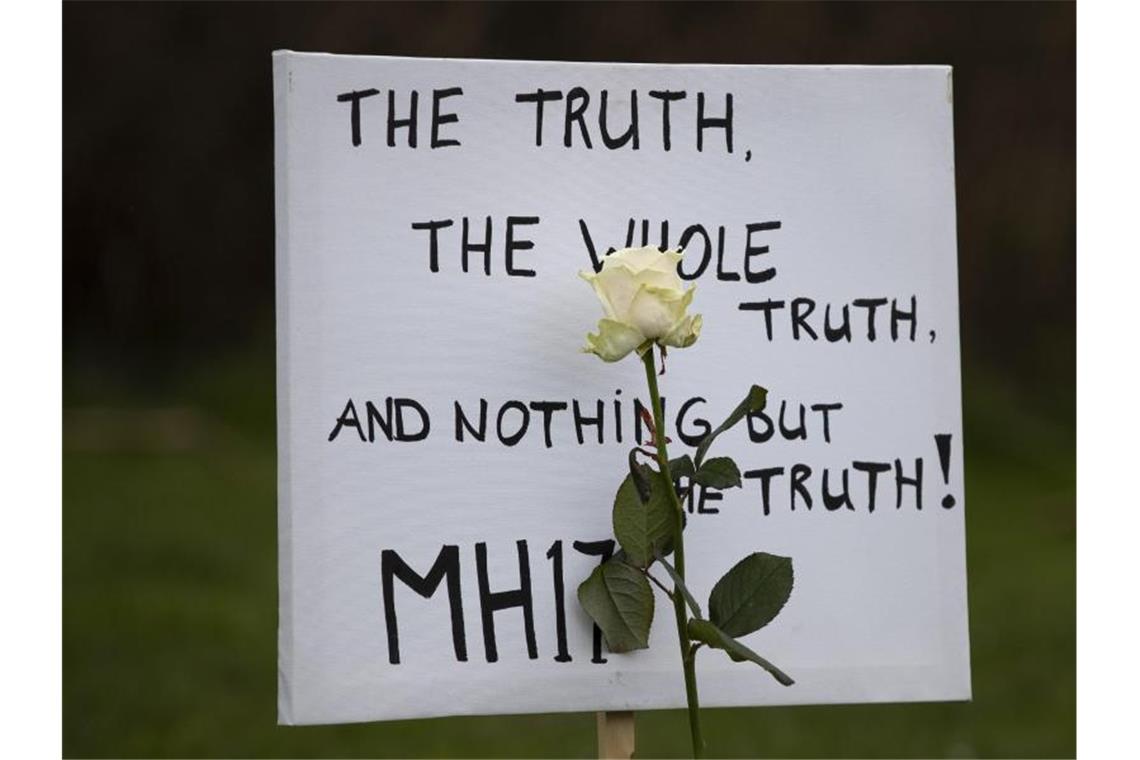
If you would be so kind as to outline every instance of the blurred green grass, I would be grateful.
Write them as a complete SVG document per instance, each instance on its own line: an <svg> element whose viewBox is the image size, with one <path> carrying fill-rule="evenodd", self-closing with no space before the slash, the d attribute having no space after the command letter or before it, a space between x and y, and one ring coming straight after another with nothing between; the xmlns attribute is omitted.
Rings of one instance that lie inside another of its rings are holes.
<svg viewBox="0 0 1140 760"><path fill-rule="evenodd" d="M187 367L166 382L137 389L73 367L66 373L64 441L63 747L65 756L334 756L595 757L593 714L441 719L323 727L276 727L276 503L272 356L247 357ZM999 378L973 370L964 380L970 622L974 702L707 710L705 718L711 756L853 757L1075 756L1075 422L1071 406L1038 408ZM637 714L639 756L682 756L688 745L686 719L680 710Z"/></svg>

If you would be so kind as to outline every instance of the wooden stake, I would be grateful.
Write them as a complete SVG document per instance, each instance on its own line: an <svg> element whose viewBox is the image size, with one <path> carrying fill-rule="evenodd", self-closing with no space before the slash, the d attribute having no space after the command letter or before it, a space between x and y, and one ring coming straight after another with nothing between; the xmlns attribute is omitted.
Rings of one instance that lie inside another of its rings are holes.
<svg viewBox="0 0 1140 760"><path fill-rule="evenodd" d="M610 711L597 713L598 757L603 760L630 760L635 748L635 723L633 711Z"/></svg>

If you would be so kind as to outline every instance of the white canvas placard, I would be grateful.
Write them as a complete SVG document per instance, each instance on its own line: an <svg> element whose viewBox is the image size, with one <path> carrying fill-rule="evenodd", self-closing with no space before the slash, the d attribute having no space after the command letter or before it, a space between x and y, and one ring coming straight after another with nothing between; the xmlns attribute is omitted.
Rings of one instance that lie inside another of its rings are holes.
<svg viewBox="0 0 1140 760"><path fill-rule="evenodd" d="M661 381L672 456L682 455L757 383L769 389L767 410L718 439L715 450L740 464L744 487L697 498L685 532L690 585L703 603L714 582L740 558L756 550L793 557L796 587L780 616L744 641L797 681L786 689L758 668L702 651L697 674L704 706L968 699L970 690L966 587L951 84L949 68L660 65L419 59L275 53L280 569L279 716L282 723L324 723L451 715L682 707L685 697L672 613L661 594L648 650L617 656L600 647L574 593L612 537L611 506L639 430L636 402L647 403L644 371L635 356L610 365L578 350L602 314L595 296L576 274L612 248L646 244L686 248L680 274L698 287L692 309L705 315L697 344L670 353Z"/></svg>

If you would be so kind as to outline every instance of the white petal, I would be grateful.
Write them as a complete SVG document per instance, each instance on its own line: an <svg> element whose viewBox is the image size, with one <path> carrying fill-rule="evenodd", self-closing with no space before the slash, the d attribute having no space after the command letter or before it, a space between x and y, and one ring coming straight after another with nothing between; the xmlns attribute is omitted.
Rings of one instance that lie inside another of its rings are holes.
<svg viewBox="0 0 1140 760"><path fill-rule="evenodd" d="M635 248L627 248L615 251L603 259L603 268L618 267L625 268L635 274L647 269L653 268L661 254L656 247L650 246Z"/></svg>
<svg viewBox="0 0 1140 760"><path fill-rule="evenodd" d="M628 315L628 322L636 327L647 338L655 340L664 337L684 317L686 309L692 298L693 288L686 292L658 288L651 286L642 286L631 304Z"/></svg>
<svg viewBox="0 0 1140 760"><path fill-rule="evenodd" d="M608 304L607 317L629 323L628 314L632 302L641 284L638 278L629 269L622 266L606 268L592 282L604 305Z"/></svg>
<svg viewBox="0 0 1140 760"><path fill-rule="evenodd" d="M589 353L594 353L607 362L614 362L623 358L642 344L647 342L645 337L632 326L610 319L602 319L598 324L599 333L587 335L587 344L582 350Z"/></svg>
<svg viewBox="0 0 1140 760"><path fill-rule="evenodd" d="M613 306L605 291L601 286L599 282L599 275L589 270L581 270L578 275L589 284L590 284L603 307L604 312L608 318L615 318L616 316Z"/></svg>
<svg viewBox="0 0 1140 760"><path fill-rule="evenodd" d="M671 331L664 337L658 340L658 343L672 347L685 348L695 343L699 337L703 321L701 314L687 316L675 325Z"/></svg>

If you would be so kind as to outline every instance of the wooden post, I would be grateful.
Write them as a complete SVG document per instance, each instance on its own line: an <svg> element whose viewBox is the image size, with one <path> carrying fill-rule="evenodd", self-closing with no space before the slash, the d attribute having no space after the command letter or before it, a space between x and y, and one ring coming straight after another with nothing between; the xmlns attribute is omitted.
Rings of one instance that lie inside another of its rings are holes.
<svg viewBox="0 0 1140 760"><path fill-rule="evenodd" d="M635 723L633 711L610 711L597 713L598 757L603 760L630 760L635 748Z"/></svg>

